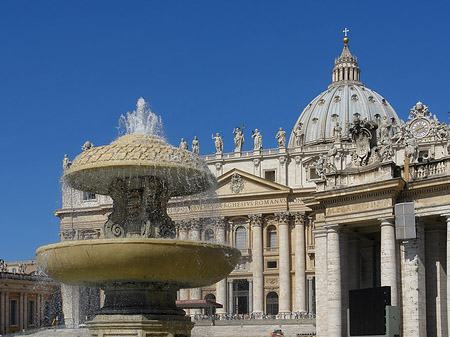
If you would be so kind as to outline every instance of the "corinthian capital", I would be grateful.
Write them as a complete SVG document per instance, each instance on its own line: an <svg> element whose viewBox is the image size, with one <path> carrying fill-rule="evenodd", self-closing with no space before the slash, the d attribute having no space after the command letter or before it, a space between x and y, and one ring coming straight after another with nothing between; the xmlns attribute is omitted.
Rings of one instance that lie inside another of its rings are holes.
<svg viewBox="0 0 450 337"><path fill-rule="evenodd" d="M306 222L306 216L304 212L296 212L295 214L294 212L295 225L302 225L304 226Z"/></svg>
<svg viewBox="0 0 450 337"><path fill-rule="evenodd" d="M250 219L250 223L252 227L261 227L263 223L263 218L262 214L253 214L248 216Z"/></svg>
<svg viewBox="0 0 450 337"><path fill-rule="evenodd" d="M277 216L279 224L287 224L289 222L290 214L289 212L281 212L279 213L275 213L276 217Z"/></svg>

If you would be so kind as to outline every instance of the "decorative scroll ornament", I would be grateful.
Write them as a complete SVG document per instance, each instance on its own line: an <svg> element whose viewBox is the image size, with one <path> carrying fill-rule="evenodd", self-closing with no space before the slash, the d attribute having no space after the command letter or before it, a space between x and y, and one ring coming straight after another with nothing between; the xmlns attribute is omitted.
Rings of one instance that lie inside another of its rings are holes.
<svg viewBox="0 0 450 337"><path fill-rule="evenodd" d="M234 173L231 177L230 185L230 189L232 193L237 194L241 193L244 187L244 182L242 178L242 176L237 173Z"/></svg>
<svg viewBox="0 0 450 337"><path fill-rule="evenodd" d="M410 109L410 114L408 118L409 119L419 118L423 117L427 117L427 118L431 117L431 112L429 112L428 107L421 102L420 101L416 103L417 104Z"/></svg>

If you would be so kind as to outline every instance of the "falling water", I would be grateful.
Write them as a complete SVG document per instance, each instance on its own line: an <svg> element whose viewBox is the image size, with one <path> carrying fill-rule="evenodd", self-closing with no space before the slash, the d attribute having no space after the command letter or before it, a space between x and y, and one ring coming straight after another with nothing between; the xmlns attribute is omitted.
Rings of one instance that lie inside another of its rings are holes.
<svg viewBox="0 0 450 337"><path fill-rule="evenodd" d="M119 130L123 130L125 134L143 134L161 136L159 137L163 138L163 126L161 118L152 112L147 102L141 97L137 100L137 109L131 112L127 112L126 116L122 115L119 120Z"/></svg>

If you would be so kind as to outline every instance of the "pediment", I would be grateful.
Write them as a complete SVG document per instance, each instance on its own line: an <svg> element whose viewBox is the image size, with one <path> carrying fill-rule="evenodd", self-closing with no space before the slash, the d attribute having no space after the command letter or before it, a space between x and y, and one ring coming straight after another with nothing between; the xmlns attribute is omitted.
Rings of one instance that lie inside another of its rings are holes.
<svg viewBox="0 0 450 337"><path fill-rule="evenodd" d="M286 186L276 183L267 180L237 169L233 169L218 177L218 186L215 193L219 196L241 196L255 194L286 193L290 193L290 188Z"/></svg>

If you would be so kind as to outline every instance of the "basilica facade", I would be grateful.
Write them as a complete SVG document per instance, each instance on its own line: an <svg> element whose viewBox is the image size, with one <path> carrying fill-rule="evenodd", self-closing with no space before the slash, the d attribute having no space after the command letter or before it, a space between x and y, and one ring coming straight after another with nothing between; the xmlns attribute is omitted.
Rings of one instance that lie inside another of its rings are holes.
<svg viewBox="0 0 450 337"><path fill-rule="evenodd" d="M450 127L438 119L424 103L413 103L408 120L402 121L385 98L365 86L360 80L360 70L356 57L351 54L345 37L342 53L334 62L331 84L304 108L289 135L281 127L277 135L278 148L264 150L262 134L254 129L251 141L254 149L243 152L244 135L242 127L234 130L235 152L223 154L223 143L219 134L213 137L217 152L203 157L218 182L215 193L191 198L173 198L169 204L168 213L176 225L178 238L187 240L212 241L231 245L241 250L242 256L234 271L225 279L209 287L179 290L179 300L210 298L223 305L218 314L253 314L257 319L267 313L282 319L298 314L316 314L317 337L347 336L347 312L350 290L387 286L391 289L390 303L399 309L401 336L448 336L450 288L447 284L447 266L450 261L450 168ZM63 204L56 214L61 220L61 240L99 238L103 236L103 226L112 209L111 198L79 191L63 186ZM63 286L63 300L79 302L63 305L66 322L79 323L81 308L80 289Z"/></svg>

